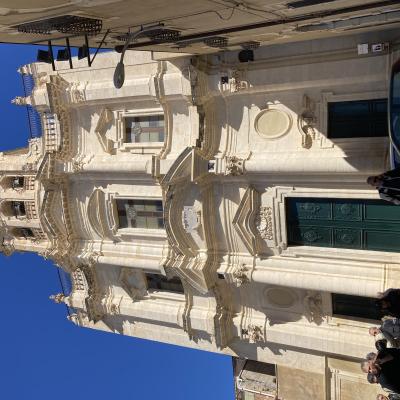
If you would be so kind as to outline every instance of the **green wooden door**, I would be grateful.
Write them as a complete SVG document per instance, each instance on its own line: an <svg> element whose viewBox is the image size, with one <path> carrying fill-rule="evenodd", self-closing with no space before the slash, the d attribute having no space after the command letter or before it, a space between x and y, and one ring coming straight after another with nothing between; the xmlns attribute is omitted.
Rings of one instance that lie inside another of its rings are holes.
<svg viewBox="0 0 400 400"><path fill-rule="evenodd" d="M394 252L400 252L400 206L393 205L387 202L378 200L330 199L302 198L288 198L286 204L288 245L301 245L327 247L359 249Z"/></svg>

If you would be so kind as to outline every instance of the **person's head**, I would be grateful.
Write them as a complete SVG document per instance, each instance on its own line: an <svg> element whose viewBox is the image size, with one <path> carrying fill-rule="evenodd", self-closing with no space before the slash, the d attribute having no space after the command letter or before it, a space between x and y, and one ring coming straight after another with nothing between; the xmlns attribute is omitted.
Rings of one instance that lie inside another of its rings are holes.
<svg viewBox="0 0 400 400"><path fill-rule="evenodd" d="M376 398L376 400L389 400L388 397L382 394L378 394Z"/></svg>
<svg viewBox="0 0 400 400"><path fill-rule="evenodd" d="M370 332L368 333L372 336L375 336L379 334L381 332L380 328L374 327L370 327L368 332Z"/></svg>
<svg viewBox="0 0 400 400"><path fill-rule="evenodd" d="M386 298L378 298L375 302L376 306L379 310L384 311L391 307L391 305L390 301Z"/></svg>
<svg viewBox="0 0 400 400"><path fill-rule="evenodd" d="M369 176L367 179L367 183L372 186L377 187L382 183L382 180L380 176Z"/></svg>
<svg viewBox="0 0 400 400"><path fill-rule="evenodd" d="M378 383L378 378L375 374L371 373L368 373L367 378L368 382L372 384L374 384Z"/></svg>
<svg viewBox="0 0 400 400"><path fill-rule="evenodd" d="M361 363L361 369L364 373L368 373L369 371L369 361L367 360L363 360Z"/></svg>
<svg viewBox="0 0 400 400"><path fill-rule="evenodd" d="M375 352L371 352L367 354L365 358L366 358L367 361L375 360L377 355Z"/></svg>

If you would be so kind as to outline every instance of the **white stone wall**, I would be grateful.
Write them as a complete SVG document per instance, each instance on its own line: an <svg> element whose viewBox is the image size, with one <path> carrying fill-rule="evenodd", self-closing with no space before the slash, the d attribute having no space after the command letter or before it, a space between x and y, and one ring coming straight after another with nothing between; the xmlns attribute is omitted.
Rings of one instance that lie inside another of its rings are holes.
<svg viewBox="0 0 400 400"><path fill-rule="evenodd" d="M399 262L396 253L309 247L287 247L284 199L292 196L377 199L377 194L364 183L366 176L380 172L387 167L388 140L384 138L364 138L331 140L327 138L327 102L387 97L388 73L394 55L357 56L355 44L360 40L382 40L384 35L369 34L363 37L344 37L339 41L306 42L257 50L255 63L237 64L235 52L192 60L188 57L165 61L153 61L151 53L126 53L126 82L121 90L114 89L112 78L118 55L99 53L92 68L82 67L71 70L61 64L56 74L45 64L33 64L24 69L34 75L37 85L29 101L41 112L55 115L55 128L46 128L42 139L31 143L27 154L2 154L0 163L3 179L31 168L36 181L34 190L17 192L5 187L0 193L0 201L20 199L33 201L40 213L36 219L19 221L3 216L5 249L37 251L52 259L73 276L73 291L64 301L77 311L71 319L79 325L180 345L245 357L320 374L325 379L327 356L360 358L372 348L372 342L367 333L369 323L333 317L330 292L374 297L376 292L399 284ZM165 229L119 229L115 203L118 198L163 200L165 215ZM165 143L158 144L124 143L123 117L160 114L164 114L166 125ZM145 272L181 277L185 294L147 290ZM13 239L11 228L20 225L41 230L45 235L39 240Z"/></svg>

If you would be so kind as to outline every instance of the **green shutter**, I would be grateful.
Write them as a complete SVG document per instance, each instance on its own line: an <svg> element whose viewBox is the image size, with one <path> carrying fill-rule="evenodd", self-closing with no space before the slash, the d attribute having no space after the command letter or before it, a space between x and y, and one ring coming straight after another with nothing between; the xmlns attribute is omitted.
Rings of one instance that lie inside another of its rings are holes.
<svg viewBox="0 0 400 400"><path fill-rule="evenodd" d="M327 247L359 249L394 252L400 252L400 207L380 200L329 199L301 198L289 198L286 202L288 245L301 245Z"/></svg>

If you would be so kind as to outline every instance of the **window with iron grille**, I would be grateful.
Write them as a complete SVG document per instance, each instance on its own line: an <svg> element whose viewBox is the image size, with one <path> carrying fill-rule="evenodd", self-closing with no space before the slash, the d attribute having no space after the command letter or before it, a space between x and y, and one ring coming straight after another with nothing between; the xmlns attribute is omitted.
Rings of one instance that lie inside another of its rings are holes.
<svg viewBox="0 0 400 400"><path fill-rule="evenodd" d="M158 200L132 199L117 199L116 201L118 213L119 228L133 228L156 229L164 229L163 214L163 210L162 201Z"/></svg>
<svg viewBox="0 0 400 400"><path fill-rule="evenodd" d="M165 131L164 116L162 115L153 115L149 116L126 117L124 118L125 132L125 143L133 143L160 142L164 142Z"/></svg>
<svg viewBox="0 0 400 400"><path fill-rule="evenodd" d="M387 99L373 99L371 100L348 101L342 102L334 102L328 103L328 138L337 139L342 138L365 137L388 137L387 107Z"/></svg>
<svg viewBox="0 0 400 400"><path fill-rule="evenodd" d="M151 290L155 290L172 292L179 293L184 293L184 289L180 278L174 277L169 279L165 276L158 274L154 274L146 273L147 284L147 288Z"/></svg>

